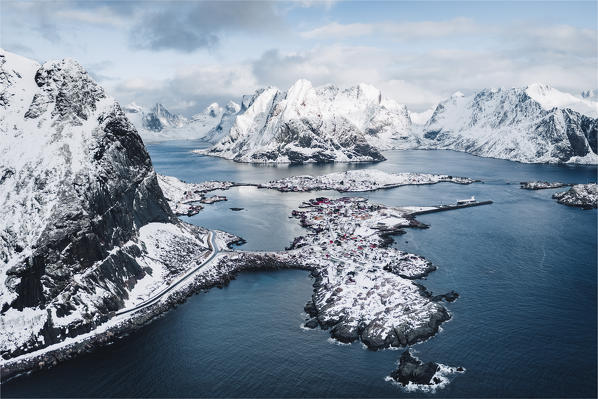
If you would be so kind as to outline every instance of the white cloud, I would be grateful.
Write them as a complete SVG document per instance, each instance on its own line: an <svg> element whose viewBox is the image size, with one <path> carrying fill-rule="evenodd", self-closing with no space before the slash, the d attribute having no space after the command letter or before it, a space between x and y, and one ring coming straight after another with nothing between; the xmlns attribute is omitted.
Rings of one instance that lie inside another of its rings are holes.
<svg viewBox="0 0 598 399"><path fill-rule="evenodd" d="M139 77L125 80L110 87L110 92L123 104L134 102L147 106L158 102L163 104L171 111L184 113L189 116L201 110L207 105L213 102L225 103L231 99L238 101L242 95L254 92L259 86L248 64L211 64L209 65L190 65L182 67L176 70L172 77L161 79L143 78Z"/></svg>
<svg viewBox="0 0 598 399"><path fill-rule="evenodd" d="M371 24L358 23L346 24L340 24L336 22L332 22L332 23L307 31L299 33L302 37L311 39L318 38L345 38L365 36L372 34L375 30L375 25Z"/></svg>
<svg viewBox="0 0 598 399"><path fill-rule="evenodd" d="M398 40L423 39L447 37L457 35L471 34L482 31L484 28L468 18L459 17L450 20L442 21L393 22L369 23L360 23L342 24L335 22L300 33L301 37L312 39L339 39L357 37L372 35L383 35L390 38Z"/></svg>
<svg viewBox="0 0 598 399"><path fill-rule="evenodd" d="M93 10L73 9L64 9L56 11L55 15L59 18L69 20L85 23L88 23L102 25L109 25L119 27L125 26L127 22L122 16L115 13L112 9L105 7L101 7Z"/></svg>

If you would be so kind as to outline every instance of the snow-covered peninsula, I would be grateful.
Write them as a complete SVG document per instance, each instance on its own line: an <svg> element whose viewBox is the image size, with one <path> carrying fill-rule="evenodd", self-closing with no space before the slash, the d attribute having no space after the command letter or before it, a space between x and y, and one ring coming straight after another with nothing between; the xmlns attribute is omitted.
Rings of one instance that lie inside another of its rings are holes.
<svg viewBox="0 0 598 399"><path fill-rule="evenodd" d="M198 212L203 208L197 203L209 204L220 201L225 201L227 197L219 196L206 196L206 192L217 190L225 190L238 184L231 182L214 181L198 183L188 183L171 176L158 175L158 183L173 212L178 216L186 215L190 216Z"/></svg>

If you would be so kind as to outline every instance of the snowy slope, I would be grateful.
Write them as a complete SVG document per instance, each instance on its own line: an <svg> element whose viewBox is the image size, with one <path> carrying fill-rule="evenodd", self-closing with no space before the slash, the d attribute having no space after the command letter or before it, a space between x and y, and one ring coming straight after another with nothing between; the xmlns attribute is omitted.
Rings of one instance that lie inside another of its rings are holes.
<svg viewBox="0 0 598 399"><path fill-rule="evenodd" d="M211 128L205 136L205 140L211 143L215 144L227 135L231 128L235 120L236 115L241 110L241 106L233 101L229 101L224 110L221 110L221 116L220 120L217 125Z"/></svg>
<svg viewBox="0 0 598 399"><path fill-rule="evenodd" d="M598 163L596 137L598 130L597 120L567 108L553 108L553 104L561 103L568 97L546 86L535 85L524 88L500 89L485 89L468 96L458 93L438 105L431 118L422 129L423 140L421 148L449 149L467 152L479 156L499 158L523 162L541 163L546 162Z"/></svg>
<svg viewBox="0 0 598 399"><path fill-rule="evenodd" d="M5 359L32 351L94 329L96 325L110 317L111 312L141 300L185 268L188 260L207 250L204 230L184 224L174 217L162 193L149 157L139 136L116 102L73 60L51 61L41 65L0 49L0 198L0 353ZM155 248L156 236L168 248L177 248L177 254Z"/></svg>
<svg viewBox="0 0 598 399"><path fill-rule="evenodd" d="M550 86L536 83L527 87L525 91L530 97L539 103L545 110L549 111L553 108L568 108L587 116L594 118L598 118L598 102L590 98L591 92L589 92L587 98L582 97L582 98L558 90Z"/></svg>
<svg viewBox="0 0 598 399"><path fill-rule="evenodd" d="M435 110L435 106L431 108L421 112L417 112L409 111L409 116L411 120L413 125L425 125L429 120L432 116Z"/></svg>
<svg viewBox="0 0 598 399"><path fill-rule="evenodd" d="M411 146L409 130L411 123L406 107L384 98L376 88L363 84L344 90L331 85L314 88L308 80L298 80L286 93L273 87L258 90L254 95L244 97L240 111L220 129L220 133L225 132L230 123L227 134L210 149L203 153L243 162L268 163L342 162L376 161L384 159L378 149Z"/></svg>

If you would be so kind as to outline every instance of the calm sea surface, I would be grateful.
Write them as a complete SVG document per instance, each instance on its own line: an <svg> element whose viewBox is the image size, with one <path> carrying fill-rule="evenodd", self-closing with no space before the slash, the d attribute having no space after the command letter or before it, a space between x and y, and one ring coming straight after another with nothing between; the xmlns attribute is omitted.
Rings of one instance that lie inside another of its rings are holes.
<svg viewBox="0 0 598 399"><path fill-rule="evenodd" d="M494 200L492 205L421 216L417 219L430 225L430 230L411 230L395 239L398 248L428 257L439 268L422 283L436 294L455 289L462 296L448 307L453 317L436 337L413 347L420 359L467 368L466 374L457 375L446 389L431 393L409 393L383 379L395 368L401 351L370 352L357 343L346 346L331 344L327 331L301 329L303 305L312 296L311 277L303 271L243 273L227 287L199 294L143 329L114 344L48 370L1 385L1 396L95 396L324 397L405 397L424 396L451 397L596 397L597 365L597 212L564 207L550 198L554 190L529 191L519 189L519 181L542 180L583 183L596 181L596 167L530 165L477 157L449 151L393 151L385 153L388 160L379 164L308 166L255 166L191 154L199 143L175 142L148 145L156 170L194 183L209 180L230 180L238 182L263 182L297 174L317 175L357 168L374 168L390 172L437 172L480 179L484 182L466 186L445 183L356 194L387 205L436 205L475 195L479 200ZM238 234L248 241L238 249L282 250L297 235L305 233L288 214L304 200L321 195L340 197L340 193L286 193L243 187L220 192L230 200L211 205L185 221ZM230 207L245 208L236 213Z"/></svg>

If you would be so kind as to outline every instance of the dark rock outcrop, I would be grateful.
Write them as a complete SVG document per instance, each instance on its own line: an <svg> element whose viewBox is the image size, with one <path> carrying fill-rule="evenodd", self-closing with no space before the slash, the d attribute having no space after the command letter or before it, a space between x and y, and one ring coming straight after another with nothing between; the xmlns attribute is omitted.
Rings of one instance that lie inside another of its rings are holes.
<svg viewBox="0 0 598 399"><path fill-rule="evenodd" d="M391 373L391 377L398 382L405 386L410 383L430 385L434 383L433 379L436 372L438 371L439 367L437 363L431 362L424 363L412 356L409 350L405 350L401 356L398 369Z"/></svg>

